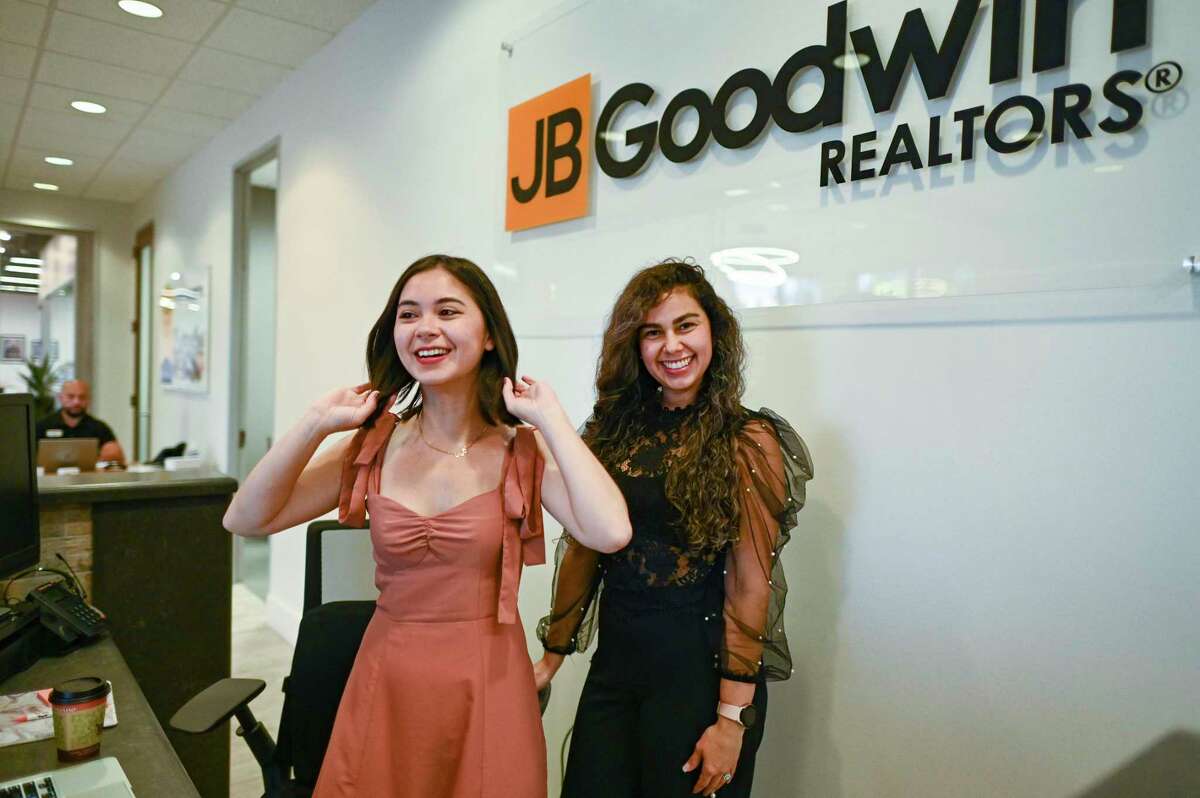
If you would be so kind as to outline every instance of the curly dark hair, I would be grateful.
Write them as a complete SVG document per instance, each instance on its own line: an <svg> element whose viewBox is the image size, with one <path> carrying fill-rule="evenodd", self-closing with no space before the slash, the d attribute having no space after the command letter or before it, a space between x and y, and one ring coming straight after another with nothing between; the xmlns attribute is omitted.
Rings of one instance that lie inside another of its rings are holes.
<svg viewBox="0 0 1200 798"><path fill-rule="evenodd" d="M370 386L384 398L396 393L398 401L406 404L400 417L407 419L419 412L421 407L421 386L404 367L395 348L394 333L399 300L406 283L418 274L440 268L446 271L465 286L483 315L487 332L493 343L493 349L483 353L476 383L479 410L485 422L491 425L502 423L517 427L521 422L507 410L502 394L503 377L515 378L518 358L518 348L505 309L493 284L479 266L464 258L436 254L423 257L409 265L397 280L379 317L368 335L366 355ZM387 408L381 400L367 421L368 426Z"/></svg>
<svg viewBox="0 0 1200 798"><path fill-rule="evenodd" d="M736 492L735 438L745 422L742 404L745 352L738 321L726 302L715 291L700 266L692 261L669 259L639 271L622 291L607 321L596 377L597 400L582 437L609 470L628 457L637 440L648 434L647 420L660 402L659 385L647 371L640 356L639 331L649 311L675 289L685 289L700 305L708 318L712 336L712 357L697 397L694 419L683 427L679 448L672 452L666 480L666 498L681 514L681 534L690 549L718 550L737 537L739 513Z"/></svg>

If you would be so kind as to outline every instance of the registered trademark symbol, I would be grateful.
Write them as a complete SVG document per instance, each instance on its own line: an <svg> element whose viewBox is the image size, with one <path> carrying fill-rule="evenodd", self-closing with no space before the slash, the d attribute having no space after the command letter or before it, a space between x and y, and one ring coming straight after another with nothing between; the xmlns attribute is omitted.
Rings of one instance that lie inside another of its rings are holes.
<svg viewBox="0 0 1200 798"><path fill-rule="evenodd" d="M1151 68L1147 73L1144 80L1145 87L1153 93L1160 94L1171 90L1178 86L1183 76L1182 67L1175 61L1165 61Z"/></svg>

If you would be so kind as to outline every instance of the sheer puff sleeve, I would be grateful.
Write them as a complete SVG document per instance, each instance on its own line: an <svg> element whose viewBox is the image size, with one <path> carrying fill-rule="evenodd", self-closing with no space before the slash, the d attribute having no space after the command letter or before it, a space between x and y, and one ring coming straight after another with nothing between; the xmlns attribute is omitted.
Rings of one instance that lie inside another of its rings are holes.
<svg viewBox="0 0 1200 798"><path fill-rule="evenodd" d="M564 655L586 650L590 644L595 631L597 596L601 581L599 554L579 543L564 530L556 549L556 565L553 583L553 602L550 614L541 619L537 628L538 637L547 651Z"/></svg>
<svg viewBox="0 0 1200 798"><path fill-rule="evenodd" d="M790 537L805 499L806 482L814 476L812 462L804 442L784 419L766 409L751 413L737 440L736 466L739 485L739 535L727 552L724 579L724 631L719 652L719 669L723 678L745 682L786 680L792 674L792 663L784 628L784 610L787 587L780 555Z"/></svg>

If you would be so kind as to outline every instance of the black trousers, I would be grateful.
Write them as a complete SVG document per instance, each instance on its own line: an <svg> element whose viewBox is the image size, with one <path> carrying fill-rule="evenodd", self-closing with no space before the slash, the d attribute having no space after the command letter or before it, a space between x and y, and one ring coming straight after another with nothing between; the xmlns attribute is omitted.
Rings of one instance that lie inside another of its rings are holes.
<svg viewBox="0 0 1200 798"><path fill-rule="evenodd" d="M700 768L684 774L681 770L704 731L716 721L720 675L714 667L713 625L721 623L720 613L697 608L639 613L620 612L601 600L599 648L593 658L578 707L561 798L692 798ZM746 731L734 780L717 791L718 798L749 798L756 754L762 738L767 705L765 684L758 684L753 700L759 711L759 723Z"/></svg>

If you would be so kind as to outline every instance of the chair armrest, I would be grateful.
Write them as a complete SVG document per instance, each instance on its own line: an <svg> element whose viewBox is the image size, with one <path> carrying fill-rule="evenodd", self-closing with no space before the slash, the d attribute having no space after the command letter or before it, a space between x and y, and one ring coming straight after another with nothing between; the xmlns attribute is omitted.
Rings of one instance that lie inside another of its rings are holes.
<svg viewBox="0 0 1200 798"><path fill-rule="evenodd" d="M173 715L168 724L173 728L190 734L200 734L210 731L226 721L256 697L265 689L266 682L255 679L227 678L213 684L193 697Z"/></svg>

